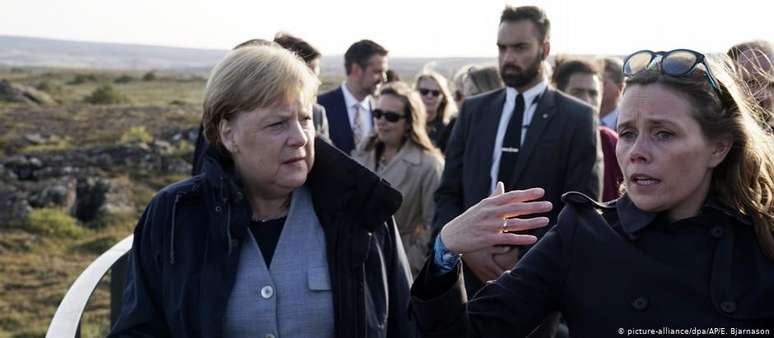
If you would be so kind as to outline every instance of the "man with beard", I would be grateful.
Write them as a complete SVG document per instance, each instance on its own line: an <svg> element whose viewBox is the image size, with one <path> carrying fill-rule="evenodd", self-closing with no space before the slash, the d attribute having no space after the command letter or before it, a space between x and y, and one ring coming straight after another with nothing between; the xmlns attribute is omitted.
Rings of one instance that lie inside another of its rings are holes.
<svg viewBox="0 0 774 338"><path fill-rule="evenodd" d="M372 96L381 84L386 80L387 62L388 51L380 45L370 40L361 40L350 46L345 54L345 68L347 77L341 86L318 96L318 103L326 108L329 124L330 138L334 145L347 154L351 153L358 143L369 135L373 126L373 121L371 113L373 105Z"/></svg>
<svg viewBox="0 0 774 338"><path fill-rule="evenodd" d="M506 88L466 98L447 146L445 166L441 184L435 196L436 208L433 224L437 229L494 192L498 181L503 181L506 191L539 187L545 190L544 199L553 203L553 209L546 215L553 224L562 208L561 194L570 191L578 191L599 200L602 181L602 154L598 144L597 119L592 108L548 86L541 63L549 55L550 47L549 36L550 22L541 8L530 6L518 7L506 7L502 13L497 38L499 69ZM483 251L462 256L467 293L472 296L482 285L482 281L494 280L507 269L512 268L519 256L519 249L502 248L499 252ZM531 232L539 237L551 227Z"/></svg>

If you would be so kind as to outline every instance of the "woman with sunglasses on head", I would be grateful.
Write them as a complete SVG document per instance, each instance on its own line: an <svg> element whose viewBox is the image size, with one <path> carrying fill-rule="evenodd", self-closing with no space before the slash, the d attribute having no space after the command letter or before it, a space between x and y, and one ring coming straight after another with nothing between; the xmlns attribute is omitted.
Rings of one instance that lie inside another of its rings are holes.
<svg viewBox="0 0 774 338"><path fill-rule="evenodd" d="M416 92L402 82L383 84L373 113L375 133L362 144L362 148L355 154L354 158L386 180L403 194L403 203L395 213L395 218L412 272L417 273L425 261L431 238L431 223L434 210L433 195L439 184L444 162L440 153L432 144L424 129L425 119L424 106Z"/></svg>
<svg viewBox="0 0 774 338"><path fill-rule="evenodd" d="M425 337L523 337L530 333L549 312L561 311L573 337L602 337L638 334L661 335L695 335L722 334L770 336L774 333L774 140L761 129L749 91L740 90L739 79L731 73L728 63L711 63L701 54L687 49L667 52L640 51L628 57L623 68L627 78L617 127L620 137L615 153L624 175L625 194L617 200L603 204L573 191L562 197L566 204L556 224L514 267L466 302L459 256L492 246L533 244L537 238L512 232L546 225L548 219L527 217L551 207L540 200L542 189L504 192L500 183L494 194L445 225L435 243L434 251L412 287L412 308Z"/></svg>
<svg viewBox="0 0 774 338"><path fill-rule="evenodd" d="M449 89L448 82L444 76L435 71L424 69L417 77L415 83L415 88L419 93L426 112L426 125L427 133L434 145L444 152L457 113L457 107Z"/></svg>

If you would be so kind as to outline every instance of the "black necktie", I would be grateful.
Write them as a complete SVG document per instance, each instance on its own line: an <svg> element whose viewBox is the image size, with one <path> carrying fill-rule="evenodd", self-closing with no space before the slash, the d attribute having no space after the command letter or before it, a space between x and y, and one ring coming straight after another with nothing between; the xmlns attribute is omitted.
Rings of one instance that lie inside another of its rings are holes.
<svg viewBox="0 0 774 338"><path fill-rule="evenodd" d="M523 96L520 92L516 97L513 112L509 121L503 141L498 174L498 180L503 182L507 189L512 182L514 172L518 158L521 142L521 134L525 104Z"/></svg>

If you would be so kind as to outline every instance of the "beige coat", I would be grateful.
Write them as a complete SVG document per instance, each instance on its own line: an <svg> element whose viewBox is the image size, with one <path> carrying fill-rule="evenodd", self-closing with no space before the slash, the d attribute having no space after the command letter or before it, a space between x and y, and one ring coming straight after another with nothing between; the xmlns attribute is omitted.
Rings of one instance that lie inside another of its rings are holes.
<svg viewBox="0 0 774 338"><path fill-rule="evenodd" d="M416 275L422 267L425 261L432 231L431 228L434 209L433 195L439 186L444 164L443 159L439 156L423 150L408 140L391 161L385 165L380 165L378 170L374 170L377 162L375 150L367 151L357 151L353 156L356 160L379 175L403 194L403 201L401 206L395 214L396 221L412 271Z"/></svg>

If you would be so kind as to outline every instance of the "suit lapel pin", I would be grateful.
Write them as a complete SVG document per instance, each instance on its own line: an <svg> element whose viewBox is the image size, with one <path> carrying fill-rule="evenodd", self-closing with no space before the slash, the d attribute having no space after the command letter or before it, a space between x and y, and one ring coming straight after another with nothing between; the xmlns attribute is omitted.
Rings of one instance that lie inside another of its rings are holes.
<svg viewBox="0 0 774 338"><path fill-rule="evenodd" d="M546 119L547 117L548 119L548 114L546 113L545 112L542 116L542 118Z"/></svg>

